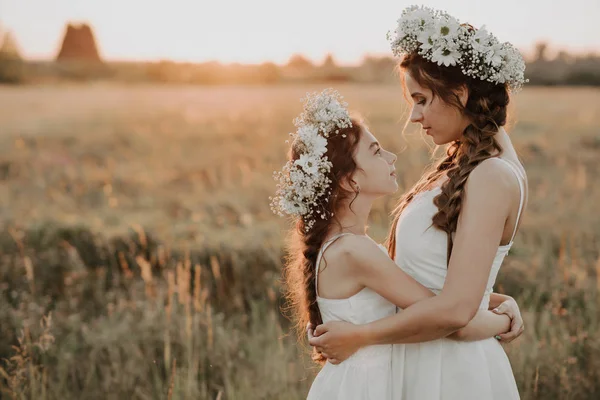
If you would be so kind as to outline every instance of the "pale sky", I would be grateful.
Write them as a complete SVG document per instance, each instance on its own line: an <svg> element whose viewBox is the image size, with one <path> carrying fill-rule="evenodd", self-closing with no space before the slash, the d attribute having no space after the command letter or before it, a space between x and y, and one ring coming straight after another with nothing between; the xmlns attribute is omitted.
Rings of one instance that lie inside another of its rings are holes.
<svg viewBox="0 0 600 400"><path fill-rule="evenodd" d="M51 59L57 54L68 21L89 23L94 31L101 56L107 60L155 60L166 59L196 62L215 60L226 62L258 63L263 61L286 62L293 53L302 53L318 63L330 51L340 63L358 63L365 53L389 54L389 47L385 37L387 31L394 28L402 9L413 2L385 0L354 1L348 0L169 0L0 0L0 26L13 32L23 57L34 59ZM478 27L484 24L501 41L510 41L525 52L530 51L536 41L549 41L553 47L579 53L593 51L600 52L600 0L557 0L551 5L550 0L509 0L495 1L473 0L432 0L422 4L445 10L460 20Z"/></svg>

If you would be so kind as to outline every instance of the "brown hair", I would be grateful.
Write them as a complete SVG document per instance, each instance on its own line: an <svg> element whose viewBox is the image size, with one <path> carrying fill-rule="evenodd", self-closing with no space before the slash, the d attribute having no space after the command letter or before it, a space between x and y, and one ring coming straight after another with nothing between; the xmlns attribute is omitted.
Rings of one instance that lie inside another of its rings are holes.
<svg viewBox="0 0 600 400"><path fill-rule="evenodd" d="M348 199L354 194L354 199L358 193L346 190L339 184L343 179L351 176L358 168L354 159L351 155L355 154L363 129L363 124L352 118L352 127L340 129L338 133L328 138L327 151L325 155L333 165L327 175L330 181L331 195L326 199L321 199L318 210L334 217L326 219L315 218L315 223L309 231L305 231L306 223L300 217L291 233L291 237L287 246L287 258L283 272L286 300L286 310L291 316L298 334L301 340L306 337L306 327L309 322L315 327L322 322L321 315L317 303L316 278L317 268L316 263L318 254L332 224L336 222L335 213L341 202ZM293 160L299 159L302 150L292 145L289 158ZM313 351L313 360L321 363L325 361L321 354Z"/></svg>
<svg viewBox="0 0 600 400"><path fill-rule="evenodd" d="M471 122L464 131L462 137L448 146L445 156L429 169L411 190L402 196L393 212L394 217L387 241L389 256L395 258L395 233L400 215L416 194L423 191L445 174L448 178L441 186L441 193L433 199L438 211L432 218L432 225L448 234L447 261L449 262L453 243L451 234L456 231L457 222L464 196L464 186L471 171L484 160L499 155L503 151L496 138L499 127L506 124L509 95L506 84L502 85L492 83L464 75L459 66L440 66L415 53L405 55L399 66L401 71L408 72L412 78L422 86L428 88L444 102L456 108L466 115ZM468 99L464 107L461 102L457 91L465 86L468 90Z"/></svg>

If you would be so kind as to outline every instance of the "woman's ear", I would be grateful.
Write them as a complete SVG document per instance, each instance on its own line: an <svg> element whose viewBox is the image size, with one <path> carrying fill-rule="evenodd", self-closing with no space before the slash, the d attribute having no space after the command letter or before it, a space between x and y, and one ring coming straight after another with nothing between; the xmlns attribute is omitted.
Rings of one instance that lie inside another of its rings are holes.
<svg viewBox="0 0 600 400"><path fill-rule="evenodd" d="M467 107L466 106L469 96L469 90L466 85L462 85L458 90L457 93L461 103L463 107Z"/></svg>

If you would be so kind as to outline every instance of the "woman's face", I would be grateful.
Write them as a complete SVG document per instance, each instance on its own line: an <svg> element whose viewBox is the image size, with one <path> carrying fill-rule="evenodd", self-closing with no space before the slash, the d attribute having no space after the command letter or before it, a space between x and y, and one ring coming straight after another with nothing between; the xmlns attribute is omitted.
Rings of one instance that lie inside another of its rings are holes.
<svg viewBox="0 0 600 400"><path fill-rule="evenodd" d="M367 194L376 197L394 193L398 190L394 165L397 158L395 154L383 149L373 134L366 129L362 129L361 135L355 155L355 160L358 167L352 178L359 186L361 195Z"/></svg>
<svg viewBox="0 0 600 400"><path fill-rule="evenodd" d="M420 123L427 135L431 136L436 145L441 145L453 142L460 139L465 129L470 123L463 113L455 107L445 102L438 96L434 96L431 90L423 87L406 71L404 75L407 90L412 100L412 108L410 117L410 121L414 123ZM459 94L461 102L465 105L468 95L466 91L463 91Z"/></svg>

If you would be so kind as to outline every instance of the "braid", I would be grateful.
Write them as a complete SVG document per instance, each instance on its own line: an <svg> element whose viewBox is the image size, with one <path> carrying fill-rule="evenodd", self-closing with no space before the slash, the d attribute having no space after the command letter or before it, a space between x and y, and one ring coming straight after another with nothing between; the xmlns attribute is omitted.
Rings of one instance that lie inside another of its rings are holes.
<svg viewBox="0 0 600 400"><path fill-rule="evenodd" d="M317 258L324 238L327 234L329 228L328 224L319 224L310 231L302 236L301 242L303 246L302 252L304 259L302 263L302 271L303 285L305 293L303 297L306 321L301 321L303 333L307 322L314 326L316 326L322 323L322 317L318 306L317 299L316 274L318 273ZM320 353L313 351L312 356L313 360L317 362L323 362L327 360ZM303 229L303 227L298 228Z"/></svg>
<svg viewBox="0 0 600 400"><path fill-rule="evenodd" d="M453 242L452 233L456 231L457 224L464 196L465 185L470 174L480 163L487 159L500 155L503 150L496 138L498 127L504 125L506 121L506 107L508 103L508 95L505 90L500 91L493 87L494 92L488 93L475 93L470 96L464 111L470 118L472 122L465 130L459 144L453 166L448 169L447 175L448 179L441 185L441 193L434 198L433 202L438 207L438 211L432 218L433 225L447 233L448 237L447 259L449 263Z"/></svg>

